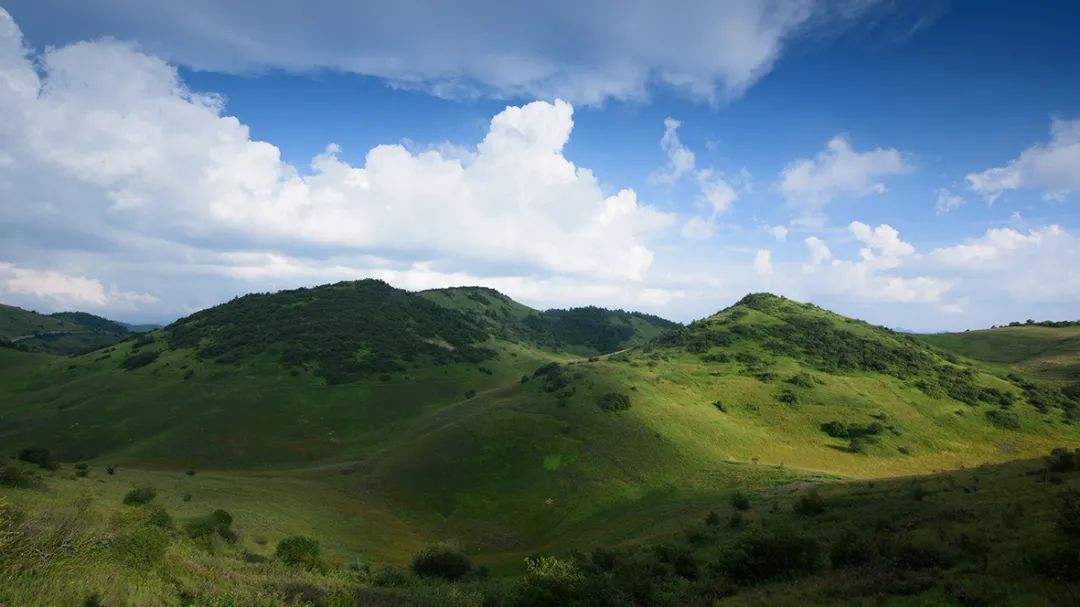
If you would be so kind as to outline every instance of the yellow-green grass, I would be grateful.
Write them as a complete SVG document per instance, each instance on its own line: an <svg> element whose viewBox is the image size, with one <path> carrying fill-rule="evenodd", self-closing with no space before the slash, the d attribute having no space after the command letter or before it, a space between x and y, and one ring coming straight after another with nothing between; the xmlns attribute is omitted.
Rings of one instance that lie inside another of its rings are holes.
<svg viewBox="0 0 1080 607"><path fill-rule="evenodd" d="M1021 371L1044 379L1070 383L1080 383L1080 327L1017 326L958 333L948 333L921 335L920 338L940 348L1005 369Z"/></svg>

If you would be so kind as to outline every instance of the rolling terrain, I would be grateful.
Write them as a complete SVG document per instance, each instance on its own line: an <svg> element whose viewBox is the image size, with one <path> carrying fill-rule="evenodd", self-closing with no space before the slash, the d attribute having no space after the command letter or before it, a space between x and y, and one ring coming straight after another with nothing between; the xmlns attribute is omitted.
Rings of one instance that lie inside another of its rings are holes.
<svg viewBox="0 0 1080 607"><path fill-rule="evenodd" d="M749 527L798 523L775 513L814 487L869 521L875 505L911 481L879 481L886 487L863 493L858 482L981 467L1011 480L1020 469L1008 463L1080 444L1079 401L1066 378L1024 365L1047 349L1012 360L990 360L931 335L925 341L773 295L756 294L687 327L644 314L588 308L537 312L487 288L458 288L410 293L373 280L241 297L160 329L74 358L0 349L0 442L10 456L29 448L49 449L61 462L87 462L89 475L45 471L38 489L0 489L0 498L23 511L90 501L102 517L118 508L125 491L142 484L157 488L156 502L180 522L219 508L231 513L237 539L212 554L273 558L273 545L291 534L320 538L326 560L340 567L350 562L401 565L431 542L449 541L496 574L517 574L530 553L562 555L599 546L629 551L669 540L742 492L756 504ZM973 482L969 473L926 482L941 489L941 513L964 500L954 485ZM1029 495L1038 516L1025 524L1044 532L1054 494ZM706 560L736 539L714 531L711 546L690 546L695 559ZM988 532L974 523L953 520L942 534ZM833 524L809 535L832 536L844 521L839 505ZM205 557L181 542L185 567ZM936 578L918 591L940 596L943 581ZM1052 356L1075 354L1064 334ZM898 516L921 517L923 500Z"/></svg>
<svg viewBox="0 0 1080 607"><path fill-rule="evenodd" d="M127 338L131 334L128 326L97 316L82 312L63 312L45 315L15 307L0 304L0 346L27 351L60 354L80 354L108 346Z"/></svg>

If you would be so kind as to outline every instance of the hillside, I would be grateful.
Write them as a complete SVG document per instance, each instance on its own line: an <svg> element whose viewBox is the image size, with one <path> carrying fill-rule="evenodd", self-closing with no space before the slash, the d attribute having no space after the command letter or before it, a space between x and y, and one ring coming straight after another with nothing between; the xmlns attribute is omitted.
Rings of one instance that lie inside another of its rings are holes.
<svg viewBox="0 0 1080 607"><path fill-rule="evenodd" d="M1073 323L1059 323L1063 326L1025 325L1017 325L976 331L922 335L918 337L940 348L971 359L980 361L1011 371L1016 371L1065 385L1080 385L1080 327Z"/></svg>
<svg viewBox="0 0 1080 607"><path fill-rule="evenodd" d="M0 304L0 344L28 351L61 354L78 354L109 346L127 337L130 331L123 325L98 316L82 312L64 312L45 315L15 307Z"/></svg>
<svg viewBox="0 0 1080 607"><path fill-rule="evenodd" d="M199 494L200 504L224 504L243 521L240 551L266 552L254 535L302 532L323 538L329 555L400 564L431 541L451 540L498 572L511 572L532 552L561 554L593 546L630 546L669 537L736 489L763 495L833 480L885 478L1010 461L1080 444L1076 396L1022 374L942 352L919 339L769 294L749 295L731 307L683 328L638 314L591 309L537 312L492 291L471 288L409 293L373 280L246 296L95 353L66 359L0 350L0 440L12 454L21 448L49 448L63 461L89 460L95 466L116 465L134 480Z"/></svg>

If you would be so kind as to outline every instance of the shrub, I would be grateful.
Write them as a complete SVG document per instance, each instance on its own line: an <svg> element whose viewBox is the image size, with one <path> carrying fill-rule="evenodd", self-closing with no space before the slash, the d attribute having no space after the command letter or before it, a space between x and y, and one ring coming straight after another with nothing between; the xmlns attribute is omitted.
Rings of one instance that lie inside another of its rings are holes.
<svg viewBox="0 0 1080 607"><path fill-rule="evenodd" d="M792 533L779 533L771 535L752 536L745 539L724 559L723 568L726 574L734 581L745 584L755 583L772 579L789 578L813 573L817 567L820 550L818 543L813 539L800 537Z"/></svg>
<svg viewBox="0 0 1080 607"><path fill-rule="evenodd" d="M236 543L237 537L230 527L234 519L227 511L219 509L209 514L189 520L185 525L185 533L192 539L207 539L216 535L231 543Z"/></svg>
<svg viewBox="0 0 1080 607"><path fill-rule="evenodd" d="M163 507L159 506L154 506L150 508L150 514L148 520L149 524L166 529L172 528L173 522L171 517Z"/></svg>
<svg viewBox="0 0 1080 607"><path fill-rule="evenodd" d="M823 499L816 490L812 490L799 498L793 505L793 511L797 514L811 516L823 513L825 510L825 504Z"/></svg>
<svg viewBox="0 0 1080 607"><path fill-rule="evenodd" d="M29 474L23 471L18 466L10 465L0 469L0 486L19 488L27 488L32 487L35 483L35 479Z"/></svg>
<svg viewBox="0 0 1080 607"><path fill-rule="evenodd" d="M74 465L75 470L88 470L88 464L84 462L79 462Z"/></svg>
<svg viewBox="0 0 1080 607"><path fill-rule="evenodd" d="M36 464L41 467L48 470L57 470L58 464L53 454L50 449L42 448L26 448L19 451L18 459L25 462Z"/></svg>
<svg viewBox="0 0 1080 607"><path fill-rule="evenodd" d="M1058 525L1062 531L1069 535L1076 536L1080 536L1080 491L1069 489L1060 494L1058 508Z"/></svg>
<svg viewBox="0 0 1080 607"><path fill-rule="evenodd" d="M718 526L721 520L720 516L716 511L711 511L705 516L704 523L708 526Z"/></svg>
<svg viewBox="0 0 1080 607"><path fill-rule="evenodd" d="M115 467L113 466L108 466L106 469L107 474L110 475L114 475L115 473Z"/></svg>
<svg viewBox="0 0 1080 607"><path fill-rule="evenodd" d="M789 389L783 389L776 395L776 399L781 402L791 405L796 405L799 401L799 396L793 391Z"/></svg>
<svg viewBox="0 0 1080 607"><path fill-rule="evenodd" d="M143 367L152 363L157 360L160 354L158 351L141 351L130 355L119 365L123 368L130 371Z"/></svg>
<svg viewBox="0 0 1080 607"><path fill-rule="evenodd" d="M1014 430L1020 428L1019 418L1014 412L997 409L986 410L985 415L988 421L995 426L1004 429Z"/></svg>
<svg viewBox="0 0 1080 607"><path fill-rule="evenodd" d="M429 548L415 555L411 564L411 569L416 575L424 577L435 577L450 580L456 580L468 574L472 569L472 565L469 559L463 554L447 546L440 545Z"/></svg>
<svg viewBox="0 0 1080 607"><path fill-rule="evenodd" d="M1067 472L1080 469L1080 448L1073 452L1066 448L1055 448L1047 458L1047 466L1051 471L1058 472Z"/></svg>
<svg viewBox="0 0 1080 607"><path fill-rule="evenodd" d="M584 577L574 563L552 557L528 557L526 561L527 572L516 589L513 603L517 607L544 607L552 605L568 605L578 603L575 599Z"/></svg>
<svg viewBox="0 0 1080 607"><path fill-rule="evenodd" d="M169 534L159 527L139 527L133 531L119 536L113 541L111 547L117 559L131 567L139 569L145 569L155 565L163 560L166 549L170 542Z"/></svg>
<svg viewBox="0 0 1080 607"><path fill-rule="evenodd" d="M603 410L609 412L616 412L625 410L630 408L630 400L628 395L611 392L601 396L598 401L598 406Z"/></svg>
<svg viewBox="0 0 1080 607"><path fill-rule="evenodd" d="M715 408L719 411L725 413L727 413L727 409L723 402L719 401L714 401L712 404L714 408Z"/></svg>
<svg viewBox="0 0 1080 607"><path fill-rule="evenodd" d="M748 510L752 506L748 496L740 492L735 492L731 497L731 505L737 510Z"/></svg>
<svg viewBox="0 0 1080 607"><path fill-rule="evenodd" d="M813 387L814 383L814 378L809 374L804 372L800 372L789 377L786 382L798 387L807 388Z"/></svg>
<svg viewBox="0 0 1080 607"><path fill-rule="evenodd" d="M467 399L471 399L475 397L477 393L478 392L474 389L469 389L465 394L465 398Z"/></svg>
<svg viewBox="0 0 1080 607"><path fill-rule="evenodd" d="M1057 548L1048 553L1035 556L1029 564L1036 573L1052 579L1069 582L1080 580L1080 546L1073 544L1071 545Z"/></svg>
<svg viewBox="0 0 1080 607"><path fill-rule="evenodd" d="M876 551L872 542L850 530L843 533L831 549L829 555L831 564L834 569L839 569L858 566L868 563L876 557Z"/></svg>
<svg viewBox="0 0 1080 607"><path fill-rule="evenodd" d="M859 437L850 439L848 446L848 451L852 453L860 454L865 453L867 449L867 445L865 440Z"/></svg>
<svg viewBox="0 0 1080 607"><path fill-rule="evenodd" d="M278 544L276 550L276 557L288 565L305 567L311 569L318 567L318 558L321 551L319 541L311 537L300 535L285 537Z"/></svg>
<svg viewBox="0 0 1080 607"><path fill-rule="evenodd" d="M82 468L84 469L77 469L75 472L76 476L81 478L83 477L87 477L89 473L88 469Z"/></svg>
<svg viewBox="0 0 1080 607"><path fill-rule="evenodd" d="M125 496L122 502L126 505L144 505L149 503L156 497L157 493L155 488L147 486L142 486L131 489Z"/></svg>

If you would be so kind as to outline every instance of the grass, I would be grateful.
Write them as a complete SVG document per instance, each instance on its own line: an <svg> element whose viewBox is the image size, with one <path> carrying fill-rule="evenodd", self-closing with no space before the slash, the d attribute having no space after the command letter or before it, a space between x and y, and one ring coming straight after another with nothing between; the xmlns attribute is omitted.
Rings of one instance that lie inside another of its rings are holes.
<svg viewBox="0 0 1080 607"><path fill-rule="evenodd" d="M999 368L1020 371L1039 378L1065 383L1080 383L1080 327L1064 327L1018 326L966 332L923 335L918 337L938 347L972 359L989 363Z"/></svg>
<svg viewBox="0 0 1080 607"><path fill-rule="evenodd" d="M1045 351L1023 345L1010 361L981 361L946 353L914 339L784 299L759 294L698 323L658 335L641 346L602 356L560 340L524 338L532 311L492 291L463 289L423 292L423 311L434 305L463 317L446 324L487 336L470 344L491 354L481 361L437 360L395 351L397 369L332 383L317 365L288 363L276 352L242 347L242 355L199 356L202 347L217 348L215 326L200 326L208 341L178 348L165 329L82 356L65 358L0 349L0 445L51 448L63 462L88 461L89 475L78 478L67 464L38 490L0 490L0 497L24 512L67 512L88 500L110 534L126 534L142 524L121 501L137 485L157 488L155 499L177 522L224 508L234 516L237 545L200 547L172 538L168 548L188 570L158 569L144 588L190 587L200 569L231 579L240 604L248 604L275 573L251 568L243 559L271 559L277 540L297 534L317 539L332 574L280 574L329 594L367 592L373 580L344 573L351 561L404 567L414 553L435 542L451 542L499 577L525 574L525 557L535 553L559 555L604 546L630 551L682 536L711 510L729 509L735 491L751 496L750 523L798 525L801 519L780 517L807 486L820 487L825 501L856 501L859 517L887 511L891 493L864 492L854 483L998 464L1080 444L1080 430L1062 413L1071 396L1039 409L1009 372L1029 377L1025 362ZM654 335L658 325L643 316L585 313L597 337L610 338L602 323L631 323L638 340ZM821 429L828 422L878 431L861 434L855 450L849 436L831 436ZM696 558L717 560L734 545L720 538ZM88 561L84 579L112 589L105 572ZM419 585L411 593L474 592ZM427 344L442 343L437 335L415 334ZM146 365L124 364L151 351ZM839 516L823 536L839 533ZM274 306L273 295L254 300ZM324 318L310 326L332 327ZM779 509L765 518L760 508Z"/></svg>

